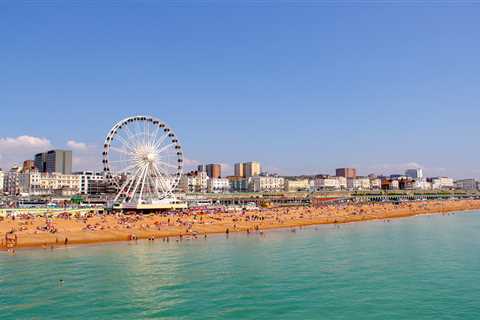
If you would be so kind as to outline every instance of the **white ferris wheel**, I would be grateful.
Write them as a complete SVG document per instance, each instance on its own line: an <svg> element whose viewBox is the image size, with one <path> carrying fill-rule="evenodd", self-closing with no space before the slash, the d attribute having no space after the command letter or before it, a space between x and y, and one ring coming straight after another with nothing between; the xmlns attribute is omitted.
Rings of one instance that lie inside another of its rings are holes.
<svg viewBox="0 0 480 320"><path fill-rule="evenodd" d="M183 155L181 146L174 132L163 122L155 117L147 116L135 116L126 118L115 124L106 137L104 145L103 158L103 168L106 179L114 184L118 191L113 203L144 204L152 204L164 199L171 197L180 180L183 166Z"/></svg>

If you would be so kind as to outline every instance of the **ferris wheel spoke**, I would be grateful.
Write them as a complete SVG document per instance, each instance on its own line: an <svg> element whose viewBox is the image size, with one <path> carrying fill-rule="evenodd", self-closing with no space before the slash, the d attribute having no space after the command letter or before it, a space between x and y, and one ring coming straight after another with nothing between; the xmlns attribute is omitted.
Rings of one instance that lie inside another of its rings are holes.
<svg viewBox="0 0 480 320"><path fill-rule="evenodd" d="M141 172L142 168L138 168L135 173L135 174L131 176L131 182L128 187L127 193L127 197L130 196L131 189L134 185L137 178L138 178L138 174Z"/></svg>
<svg viewBox="0 0 480 320"><path fill-rule="evenodd" d="M150 180L153 191L152 193L155 192L158 198L161 199L162 197L159 192L158 189L158 180L154 180L154 177L157 177L155 171L152 172L154 176L149 176L149 180ZM151 196L153 197L153 193Z"/></svg>
<svg viewBox="0 0 480 320"><path fill-rule="evenodd" d="M115 203L118 199L124 192L125 187L129 184L131 177L127 177L127 178L120 188L119 191L116 196L114 200Z"/></svg>
<svg viewBox="0 0 480 320"><path fill-rule="evenodd" d="M145 184L145 190L143 194L143 199L148 200L151 198L152 191L150 181L151 172L150 172L146 175Z"/></svg>
<svg viewBox="0 0 480 320"><path fill-rule="evenodd" d="M139 186L141 182L142 181L144 176L147 169L147 166L144 166L141 174L140 175L139 177L138 175L137 183L135 184L135 188L134 188L132 193L134 198L136 194Z"/></svg>
<svg viewBox="0 0 480 320"><path fill-rule="evenodd" d="M153 167L158 174L162 177L166 179L168 175L166 175L163 173L162 172L160 168L155 164L154 162Z"/></svg>
<svg viewBox="0 0 480 320"><path fill-rule="evenodd" d="M144 173L141 187L139 197L139 202L143 201L142 200L143 190L144 192L145 181L147 176L148 170L148 165L147 168L146 168Z"/></svg>
<svg viewBox="0 0 480 320"><path fill-rule="evenodd" d="M128 197L128 193L126 191L127 186L129 190L130 187L128 187L132 182L134 178L134 176L127 176L127 178L126 180L119 190L119 191L116 197L115 198L114 202L116 202L121 195L125 195L125 193Z"/></svg>
<svg viewBox="0 0 480 320"><path fill-rule="evenodd" d="M155 144L153 147L154 149L158 149L162 144L167 137L168 137L168 133L164 133Z"/></svg>
<svg viewBox="0 0 480 320"><path fill-rule="evenodd" d="M155 127L154 135L152 135L152 138L150 142L150 146L153 147L154 147L154 145L158 132L160 128L161 127L157 124Z"/></svg>
<svg viewBox="0 0 480 320"><path fill-rule="evenodd" d="M176 169L178 168L178 165L174 165L163 161L157 159L157 162L163 165L171 168Z"/></svg>
<svg viewBox="0 0 480 320"><path fill-rule="evenodd" d="M130 156L134 154L133 152L130 152L124 149L119 148L111 146L110 149L111 150L113 150L126 155Z"/></svg>
<svg viewBox="0 0 480 320"><path fill-rule="evenodd" d="M138 146L137 142L136 144L135 134L132 133L128 125L126 126L125 127L125 132L127 135L129 140L132 142L133 146L133 150L135 150Z"/></svg>
<svg viewBox="0 0 480 320"><path fill-rule="evenodd" d="M136 161L133 159L120 159L116 160L109 160L109 163L130 163Z"/></svg>
<svg viewBox="0 0 480 320"><path fill-rule="evenodd" d="M156 166L157 170L165 176L167 177L171 176L171 174L165 170L160 166Z"/></svg>
<svg viewBox="0 0 480 320"><path fill-rule="evenodd" d="M156 133L152 131L148 136L147 146L153 149L155 149L156 142L157 136L157 134Z"/></svg>
<svg viewBox="0 0 480 320"><path fill-rule="evenodd" d="M168 177L161 173L161 172L158 167L154 164L153 165L154 171L157 176L160 180L161 184L162 183L164 191L167 190L167 186L169 190L169 186L170 188L168 181Z"/></svg>
<svg viewBox="0 0 480 320"><path fill-rule="evenodd" d="M117 174L121 174L129 172L128 171L137 167L137 164L135 163L133 164L128 166L118 171Z"/></svg>
<svg viewBox="0 0 480 320"><path fill-rule="evenodd" d="M139 146L144 146L144 141L143 137L144 135L144 131L142 128L142 123L138 122L137 121L135 130L136 134L137 144Z"/></svg>
<svg viewBox="0 0 480 320"><path fill-rule="evenodd" d="M122 145L123 146L127 148L133 152L134 150L135 152L135 146L134 146L130 143L125 140L120 134L118 134L113 138L118 138ZM112 148L111 146L110 148Z"/></svg>
<svg viewBox="0 0 480 320"><path fill-rule="evenodd" d="M160 153L176 145L173 143L169 143L171 144L166 145L161 148L157 150L157 153Z"/></svg>
<svg viewBox="0 0 480 320"><path fill-rule="evenodd" d="M144 123L144 145L148 146L148 141L149 141L148 137L149 133L149 122L147 121L145 122Z"/></svg>
<svg viewBox="0 0 480 320"><path fill-rule="evenodd" d="M161 175L162 179L162 180L164 184L166 192L171 192L173 188L171 178L172 180L172 175L167 172L164 171L163 168L156 166L155 167L160 177Z"/></svg>

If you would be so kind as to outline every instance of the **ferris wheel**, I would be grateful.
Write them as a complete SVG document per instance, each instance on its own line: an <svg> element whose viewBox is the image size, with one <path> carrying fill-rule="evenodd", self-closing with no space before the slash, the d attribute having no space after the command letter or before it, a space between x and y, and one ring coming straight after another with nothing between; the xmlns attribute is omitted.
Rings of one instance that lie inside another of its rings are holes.
<svg viewBox="0 0 480 320"><path fill-rule="evenodd" d="M126 118L115 124L106 137L104 145L103 158L103 168L106 179L112 183L118 191L113 203L122 202L132 204L151 204L171 196L179 183L183 167L183 155L181 146L173 131L163 122L155 117L147 116L135 116Z"/></svg>

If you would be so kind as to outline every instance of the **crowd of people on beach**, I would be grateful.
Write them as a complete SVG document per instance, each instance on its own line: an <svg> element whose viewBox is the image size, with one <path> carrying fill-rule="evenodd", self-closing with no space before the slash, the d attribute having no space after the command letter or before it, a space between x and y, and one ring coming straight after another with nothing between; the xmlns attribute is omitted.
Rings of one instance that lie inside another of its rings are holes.
<svg viewBox="0 0 480 320"><path fill-rule="evenodd" d="M286 227L325 223L340 223L376 219L387 219L391 217L449 210L460 210L480 208L480 201L468 200L455 202L441 201L394 203L340 203L314 207L306 206L267 208L258 210L244 210L237 212L218 209L212 210L208 209L204 210L195 209L147 214L141 214L134 212L107 214L88 213L84 214L63 212L55 216L37 216L27 213L8 216L0 219L0 232L5 234L1 246L8 249L15 248L24 238L26 243L31 242L36 244L44 240L43 246L50 244L70 244L69 238L79 242L95 239L114 239L135 240L139 238L153 240L160 237L165 238L173 236L182 237L196 237L210 233L250 232L279 227Z"/></svg>

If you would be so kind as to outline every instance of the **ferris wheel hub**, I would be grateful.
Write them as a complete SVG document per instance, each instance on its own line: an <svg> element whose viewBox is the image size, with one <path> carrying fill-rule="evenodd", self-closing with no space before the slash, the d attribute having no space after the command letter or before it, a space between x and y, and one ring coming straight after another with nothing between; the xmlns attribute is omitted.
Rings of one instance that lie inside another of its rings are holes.
<svg viewBox="0 0 480 320"><path fill-rule="evenodd" d="M156 154L152 153L148 153L150 154L147 154L146 158L149 162L153 162L156 158Z"/></svg>

